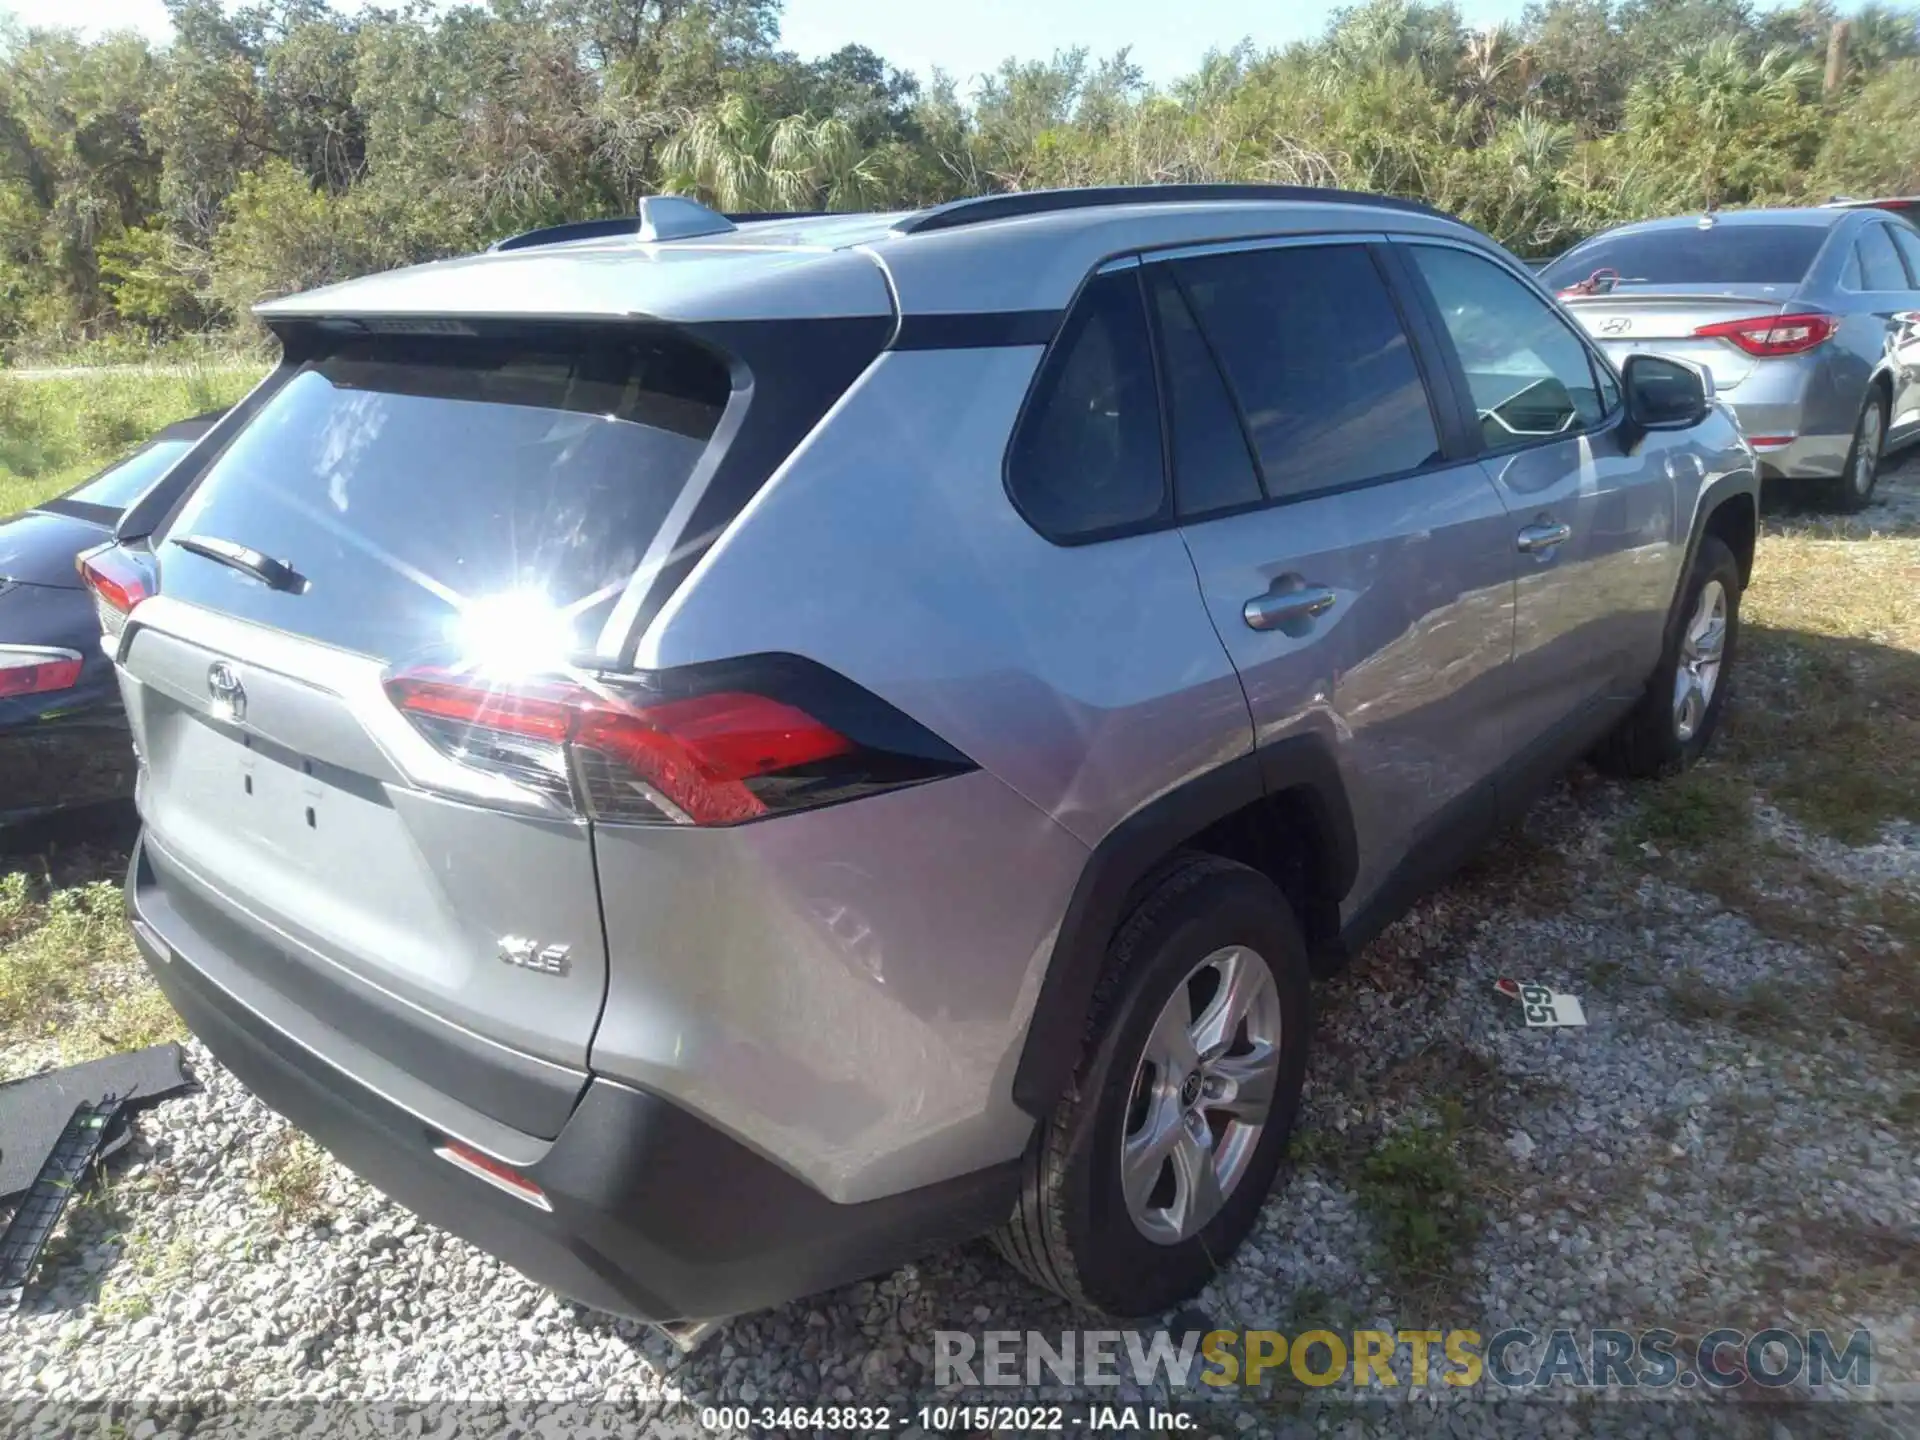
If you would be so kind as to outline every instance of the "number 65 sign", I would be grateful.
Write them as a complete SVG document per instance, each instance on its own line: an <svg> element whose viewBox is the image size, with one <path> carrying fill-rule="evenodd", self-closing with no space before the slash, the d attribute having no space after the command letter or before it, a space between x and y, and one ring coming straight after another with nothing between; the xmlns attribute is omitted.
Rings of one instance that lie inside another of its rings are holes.
<svg viewBox="0 0 1920 1440"><path fill-rule="evenodd" d="M1577 997L1553 991L1549 987L1502 978L1496 982L1496 989L1521 1003L1525 1024L1531 1027L1550 1028L1587 1025L1583 1005Z"/></svg>

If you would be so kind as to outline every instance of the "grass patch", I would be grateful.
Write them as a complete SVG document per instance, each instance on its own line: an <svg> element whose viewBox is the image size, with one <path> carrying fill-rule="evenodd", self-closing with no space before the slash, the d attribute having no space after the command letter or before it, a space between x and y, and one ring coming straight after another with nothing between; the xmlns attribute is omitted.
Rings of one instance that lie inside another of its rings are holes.
<svg viewBox="0 0 1920 1440"><path fill-rule="evenodd" d="M0 1050L10 1051L37 1042L54 1042L61 1063L69 1063L185 1037L184 1026L145 974L125 923L118 880L95 877L117 870L125 858L95 851L64 859L58 872L43 862L40 874L18 869L0 875Z"/></svg>
<svg viewBox="0 0 1920 1440"><path fill-rule="evenodd" d="M1472 1247L1485 1220L1459 1155L1458 1126L1444 1118L1437 1126L1399 1129L1385 1136L1360 1163L1354 1179L1356 1200L1373 1225L1385 1268L1404 1281L1431 1282L1445 1276Z"/></svg>
<svg viewBox="0 0 1920 1440"><path fill-rule="evenodd" d="M1716 987L1695 971L1686 971L1665 987L1666 1008L1675 1018L1689 1024L1722 1023L1755 1038L1783 1039L1799 1032L1809 1015L1809 999L1775 982L1759 982L1735 994Z"/></svg>
<svg viewBox="0 0 1920 1440"><path fill-rule="evenodd" d="M266 367L256 362L215 365L195 364L176 369L108 370L95 374L24 380L0 370L0 515L9 514L64 491L120 457L156 431L177 420L232 405L257 382Z"/></svg>
<svg viewBox="0 0 1920 1440"><path fill-rule="evenodd" d="M1753 774L1769 796L1801 824L1852 845L1874 840L1888 819L1920 819L1920 536L1888 535L1841 538L1816 530L1767 535L1743 606L1742 650L1736 680L1738 703L1730 708L1720 750L1725 759Z"/></svg>
<svg viewBox="0 0 1920 1440"><path fill-rule="evenodd" d="M266 1153L255 1166L253 1186L260 1198L276 1212L284 1226L308 1224L325 1217L324 1203L329 1157L319 1146L298 1131L283 1128L270 1139Z"/></svg>
<svg viewBox="0 0 1920 1440"><path fill-rule="evenodd" d="M101 1288L98 1315L108 1325L130 1323L151 1313L157 1300L190 1282L200 1249L190 1234L180 1234L163 1247L155 1244L141 1231L125 1238L119 1260Z"/></svg>
<svg viewBox="0 0 1920 1440"><path fill-rule="evenodd" d="M1724 766L1706 762L1678 776L1642 787L1637 794L1637 806L1620 831L1622 845L1643 851L1648 844L1663 852L1679 849L1697 850L1726 843L1747 841L1752 829L1752 788L1743 778Z"/></svg>

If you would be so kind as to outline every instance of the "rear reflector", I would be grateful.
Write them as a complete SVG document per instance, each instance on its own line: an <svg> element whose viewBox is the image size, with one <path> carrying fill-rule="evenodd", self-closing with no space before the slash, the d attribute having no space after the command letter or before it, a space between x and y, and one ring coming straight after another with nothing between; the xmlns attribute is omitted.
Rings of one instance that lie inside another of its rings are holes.
<svg viewBox="0 0 1920 1440"><path fill-rule="evenodd" d="M794 657L759 657L718 667L648 676L511 679L429 665L402 669L384 682L391 700L438 749L460 763L510 780L599 820L721 826L835 802L972 768L967 761L907 718L850 682Z"/></svg>
<svg viewBox="0 0 1920 1440"><path fill-rule="evenodd" d="M1834 317L1817 311L1775 316L1763 316L1702 326L1693 333L1698 337L1727 339L1748 354L1763 358L1795 355L1812 350L1833 336L1839 326Z"/></svg>
<svg viewBox="0 0 1920 1440"><path fill-rule="evenodd" d="M58 692L72 688L79 680L83 666L82 658L76 651L41 647L0 646L0 699L15 698Z"/></svg>
<svg viewBox="0 0 1920 1440"><path fill-rule="evenodd" d="M450 1140L436 1148L434 1153L444 1160L507 1193L542 1210L551 1212L552 1206L538 1185L509 1166L457 1141Z"/></svg>
<svg viewBox="0 0 1920 1440"><path fill-rule="evenodd" d="M1755 449L1779 449L1794 443L1797 437L1793 435L1780 435L1778 436L1759 436L1749 437L1749 444Z"/></svg>
<svg viewBox="0 0 1920 1440"><path fill-rule="evenodd" d="M76 560L76 567L85 585L94 597L103 632L108 638L117 639L124 629L126 619L138 604L155 593L156 584L148 559L124 546L113 544L80 554Z"/></svg>

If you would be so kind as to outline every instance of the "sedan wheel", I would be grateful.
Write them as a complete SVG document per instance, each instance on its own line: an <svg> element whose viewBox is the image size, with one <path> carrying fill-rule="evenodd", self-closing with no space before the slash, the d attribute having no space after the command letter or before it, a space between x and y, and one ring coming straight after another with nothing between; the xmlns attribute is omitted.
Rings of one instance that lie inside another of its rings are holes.
<svg viewBox="0 0 1920 1440"><path fill-rule="evenodd" d="M1876 400L1868 404L1863 412L1856 435L1848 479L1853 491L1863 504L1875 487L1884 444L1884 420L1882 408Z"/></svg>

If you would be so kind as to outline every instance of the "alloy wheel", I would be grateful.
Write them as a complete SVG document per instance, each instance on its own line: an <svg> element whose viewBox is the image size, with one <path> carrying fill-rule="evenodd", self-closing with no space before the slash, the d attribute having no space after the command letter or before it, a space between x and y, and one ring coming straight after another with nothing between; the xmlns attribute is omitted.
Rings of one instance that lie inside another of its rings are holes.
<svg viewBox="0 0 1920 1440"><path fill-rule="evenodd" d="M1683 743L1690 741L1699 729L1710 707L1722 670L1727 633L1728 593L1720 581L1712 578L1704 585L1683 637L1674 683L1673 710L1676 737Z"/></svg>
<svg viewBox="0 0 1920 1440"><path fill-rule="evenodd" d="M1192 1237L1215 1217L1246 1173L1269 1116L1280 1070L1282 1019L1278 988L1266 960L1246 946L1227 946L1208 955L1173 990L1154 1025L1136 1069L1121 1143L1120 1172L1127 1209L1140 1233L1155 1243L1173 1245Z"/></svg>
<svg viewBox="0 0 1920 1440"><path fill-rule="evenodd" d="M1854 449L1854 460L1850 480L1857 495L1864 497L1872 491L1881 455L1883 436L1883 422L1881 408L1877 402L1870 402L1862 415Z"/></svg>

